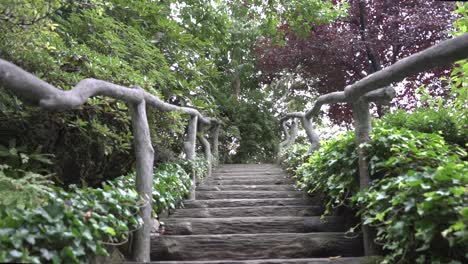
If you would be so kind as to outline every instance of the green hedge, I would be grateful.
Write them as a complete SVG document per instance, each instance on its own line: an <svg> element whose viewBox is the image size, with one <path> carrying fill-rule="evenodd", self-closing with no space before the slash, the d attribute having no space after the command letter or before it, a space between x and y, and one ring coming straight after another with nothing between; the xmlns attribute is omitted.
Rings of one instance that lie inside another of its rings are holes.
<svg viewBox="0 0 468 264"><path fill-rule="evenodd" d="M419 133L415 127L411 130L404 127L396 128L391 127L395 122L391 120L391 124L378 122L371 136L371 140L365 147L368 153L369 173L373 181L370 189L359 192L358 183L358 161L354 133L349 132L334 139L323 143L321 148L312 154L302 166L296 166L304 160L304 154L299 154L306 146L296 146L285 152L290 155L284 160L287 167L293 169L299 185L311 192L317 191L325 193L326 214L332 213L337 206L348 206L364 216L365 222L376 227L378 231L377 241L383 245L386 252L384 263L462 263L468 259L463 250L468 248L468 187L468 170L465 151L457 145L448 143L444 138L456 138L459 132L441 133L434 127L434 133Z"/></svg>
<svg viewBox="0 0 468 264"><path fill-rule="evenodd" d="M24 178L15 179L6 174L4 170L0 170L0 190L3 194L4 188L14 188L10 195L26 193L32 190L44 190L30 194L29 198L38 203L8 203L8 196L1 196L0 201L0 262L61 263L78 263L89 262L97 255L108 255L105 245L109 243L118 243L126 241L131 233L141 226L142 222L138 214L141 202L135 189L135 174L119 177L103 184L102 188L80 188L73 186L67 191L57 187L52 187L49 181L38 181L23 185ZM153 183L153 213L155 214L170 208L175 208L190 191L191 180L187 172L178 164L163 164L156 168ZM196 160L198 166L205 166L202 160ZM42 175L34 174L36 178Z"/></svg>

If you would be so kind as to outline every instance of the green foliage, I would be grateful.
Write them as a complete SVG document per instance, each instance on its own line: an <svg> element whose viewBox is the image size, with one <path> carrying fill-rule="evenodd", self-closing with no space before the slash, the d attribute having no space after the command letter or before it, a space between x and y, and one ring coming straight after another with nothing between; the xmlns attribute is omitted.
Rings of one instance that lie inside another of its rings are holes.
<svg viewBox="0 0 468 264"><path fill-rule="evenodd" d="M449 142L465 143L458 135L459 128L452 116L442 110L439 114L433 110L419 110L412 114L397 112L388 116L374 127L370 142L364 145L367 152L366 158L369 163L369 173L373 181L370 188L359 192L358 179L358 161L354 133L350 132L335 139L325 142L296 172L299 184L311 191L316 191L325 193L326 209L325 214L332 213L335 208L343 205L359 211L365 223L376 227L378 231L377 240L388 253L381 263L464 263L468 259L464 252L467 246L468 218L466 205L468 200L468 170L465 150ZM291 166L296 166L299 159L293 151L289 151L290 158L284 160Z"/></svg>
<svg viewBox="0 0 468 264"><path fill-rule="evenodd" d="M2 211L4 211L18 208L19 209L31 208L43 204L47 201L47 197L48 193L53 192L52 188L53 182L42 175L27 171L20 171L24 175L21 177L16 177L16 175L12 176L11 174L17 174L18 171L7 165L0 165L0 193L2 193L0 200L0 216Z"/></svg>
<svg viewBox="0 0 468 264"><path fill-rule="evenodd" d="M53 181L48 180L49 176L42 174L50 174L47 168L51 165L50 155L40 153L36 151L31 153L23 146L17 147L14 141L11 141L8 147L0 145L0 193L2 193L0 200L0 217L2 211L17 209L22 209L29 208L44 204L46 202L48 193L52 192Z"/></svg>
<svg viewBox="0 0 468 264"><path fill-rule="evenodd" d="M426 108L420 108L410 114L407 113L402 110L398 110L393 113L384 116L382 120L382 124L387 127L405 128L419 132L439 134L449 143L456 144L463 147L468 137L468 124L466 118L458 118L458 116L454 115L452 109L442 108L438 109Z"/></svg>
<svg viewBox="0 0 468 264"><path fill-rule="evenodd" d="M422 133L404 129L377 127L373 130L372 139L366 147L368 154L366 158L369 162L369 172L372 179L379 179L397 176L410 170L423 170L428 167L435 167L455 157L450 155L451 149L439 135L435 134ZM353 131L327 142L309 158L308 162L296 170L300 185L308 188L310 192L323 191L327 196L326 213L331 213L334 208L340 205L349 205L349 197L358 191L358 159ZM463 152L460 148L457 152Z"/></svg>
<svg viewBox="0 0 468 264"><path fill-rule="evenodd" d="M436 169L429 169L419 172L411 170L396 177L388 177L376 183L368 190L362 191L354 198L365 220L363 224L369 224L376 227L378 231L377 239L389 253L382 263L465 263L468 258L465 254L468 247L468 195L467 191L468 181L468 162L446 162Z"/></svg>
<svg viewBox="0 0 468 264"><path fill-rule="evenodd" d="M199 157L198 157L193 160L183 160L179 161L179 163L187 174L192 175L192 173L195 173L198 182L205 178L207 175L208 168L208 164L205 158Z"/></svg>
<svg viewBox="0 0 468 264"><path fill-rule="evenodd" d="M283 157L282 162L283 167L289 172L293 174L297 171L296 170L306 162L310 156L309 151L310 146L306 144L305 144L295 143L297 144L293 144L290 148L286 149L283 153L280 153L281 157Z"/></svg>
<svg viewBox="0 0 468 264"><path fill-rule="evenodd" d="M138 213L142 204L135 189L135 174L129 174L104 183L102 188L79 188L73 185L68 191L58 188L52 189L49 185L36 181L23 186L24 190L34 191L39 190L44 200L14 208L12 204L6 204L8 208L0 207L0 220L0 262L23 262L42 263L46 262L63 263L78 263L89 262L97 255L108 255L104 245L124 242L129 239L129 235L140 227L142 223ZM191 179L181 166L177 164L162 164L156 168L153 180L153 214L166 210L175 208L190 191ZM5 176L0 173L0 189L5 181L13 181ZM196 161L197 170L202 171L206 166L200 161ZM36 179L26 175L21 181ZM33 193L28 196L39 197L39 193ZM18 200L18 205L24 200Z"/></svg>
<svg viewBox="0 0 468 264"><path fill-rule="evenodd" d="M333 208L345 203L352 192L357 192L358 172L358 158L355 145L354 135L351 131L347 133L339 136L335 139L326 142L316 151L310 157L307 162L297 169L296 176L300 187L307 188L309 192L319 191L326 193L326 214L332 212Z"/></svg>
<svg viewBox="0 0 468 264"><path fill-rule="evenodd" d="M119 189L112 183L108 183L101 189L95 189L87 188L81 189L74 187L68 192L59 189L55 192L48 193L48 203L44 206L26 210L13 210L7 213L0 222L0 262L21 262L42 263L46 262L63 263L77 263L88 262L96 255L107 255L103 242L115 242L128 239L129 234L141 225L141 220L138 215L140 205L138 201L138 195L134 189Z"/></svg>

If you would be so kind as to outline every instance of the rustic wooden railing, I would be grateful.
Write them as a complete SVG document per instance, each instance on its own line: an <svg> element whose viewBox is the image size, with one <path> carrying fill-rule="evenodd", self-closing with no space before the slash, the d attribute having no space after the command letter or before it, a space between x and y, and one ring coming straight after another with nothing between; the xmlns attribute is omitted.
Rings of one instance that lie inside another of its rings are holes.
<svg viewBox="0 0 468 264"><path fill-rule="evenodd" d="M359 181L361 189L368 187L370 183L370 179L368 169L368 164L365 158L366 154L362 144L370 141L371 125L371 116L369 106L369 102L383 103L392 99L395 95L395 91L390 85L395 82L401 81L406 77L428 70L435 67L447 65L460 60L468 58L468 33L460 36L441 42L434 46L405 58L386 68L372 74L351 85L345 87L344 91L331 93L323 95L317 98L312 108L304 112L295 112L286 114L280 119L286 139L280 145L279 150L292 145L297 134L296 121L300 119L305 130L309 141L311 145L310 151L312 152L320 147L320 140L314 129L311 119L318 118L322 105L337 103L348 103L352 104L352 108L356 139L356 143L359 159ZM372 233L367 226L363 226L364 246L366 255L371 255L375 254L377 250L373 241L373 237ZM290 119L292 119L292 124L290 129L286 123Z"/></svg>
<svg viewBox="0 0 468 264"><path fill-rule="evenodd" d="M187 136L184 145L187 160L194 160L196 155L196 139L198 138L202 146L208 165L208 174L211 174L211 167L213 163L211 147L206 135L206 129L211 126L211 137L214 147L215 161L218 157L218 149L219 122L215 119L203 116L200 112L193 108L176 106L162 101L158 97L147 92L138 86L126 87L100 80L90 78L82 80L73 88L67 91L59 89L17 66L0 58L0 86L10 90L16 95L35 105L48 109L63 111L80 107L91 97L101 95L125 101L128 105L131 117L134 140L136 161L136 187L139 194L145 201L141 209L140 214L144 222L142 228L136 231L133 243L133 257L136 262L150 262L150 233L152 220L151 218L153 178L153 167L154 151L152 145L146 111L146 107L149 106L163 112L172 111L179 111L190 116ZM193 174L192 197L195 197L196 176Z"/></svg>

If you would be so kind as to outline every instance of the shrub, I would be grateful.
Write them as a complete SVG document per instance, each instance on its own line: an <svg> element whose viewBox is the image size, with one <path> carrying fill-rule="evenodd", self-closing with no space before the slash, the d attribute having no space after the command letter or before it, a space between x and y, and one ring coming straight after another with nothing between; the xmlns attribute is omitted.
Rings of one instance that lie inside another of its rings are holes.
<svg viewBox="0 0 468 264"><path fill-rule="evenodd" d="M451 148L447 145L442 137L436 134L430 134L413 131L404 128L400 129L380 127L375 127L372 136L372 140L366 145L368 156L370 177L375 180L385 177L396 177L410 170L420 171L430 167L434 168L447 161ZM334 207L345 204L349 205L349 197L358 191L358 159L353 131L348 133L327 142L309 158L307 162L296 171L301 186L307 188L310 192L319 191L324 192L326 196L326 213L330 213Z"/></svg>
<svg viewBox="0 0 468 264"><path fill-rule="evenodd" d="M307 160L310 155L309 152L310 145L304 144L296 143L282 153L282 164L283 166L288 172L293 173Z"/></svg>
<svg viewBox="0 0 468 264"><path fill-rule="evenodd" d="M25 210L17 209L9 211L0 222L0 262L19 262L42 263L48 262L59 263L76 263L89 262L95 255L107 255L104 243L126 240L131 232L141 226L141 220L138 215L140 205L138 201L138 195L134 189L118 189L113 183L108 183L101 189L84 188L80 189L75 187L69 192L60 189L48 194L48 203L44 206Z"/></svg>
<svg viewBox="0 0 468 264"><path fill-rule="evenodd" d="M427 108L421 108L409 114L402 110L398 110L393 113L386 115L380 122L382 125L388 128L406 128L410 130L427 133L440 134L448 143L455 144L463 147L466 143L466 138L468 138L468 124L466 123L466 119L457 119L450 109L444 108L439 109Z"/></svg>
<svg viewBox="0 0 468 264"><path fill-rule="evenodd" d="M189 174L195 173L195 174L197 178L197 182L199 182L207 176L208 168L208 164L205 158L199 157L195 159L190 161L191 160L181 160L179 163L185 171Z"/></svg>
<svg viewBox="0 0 468 264"><path fill-rule="evenodd" d="M135 173L116 178L112 181L104 183L102 188L79 188L71 185L69 192L57 187L48 189L40 194L46 199L44 203L36 204L4 210L0 210L0 262L21 262L42 263L46 262L63 263L76 263L89 262L97 255L108 255L104 245L124 242L128 239L130 234L141 226L142 222L138 214L141 204L135 188ZM177 164L163 164L155 168L153 180L153 215L169 208L175 208L190 191L191 179L181 166Z"/></svg>
<svg viewBox="0 0 468 264"><path fill-rule="evenodd" d="M417 171L411 170L397 177L388 177L377 182L368 190L362 191L354 199L360 208L360 212L365 219L364 224L369 224L376 227L378 231L377 241L390 253L386 256L384 263L461 263L467 260L466 251L468 247L468 196L467 188L468 184L468 162L446 162L436 169L427 169L423 171Z"/></svg>
<svg viewBox="0 0 468 264"><path fill-rule="evenodd" d="M358 161L353 132L349 132L339 136L333 140L327 141L316 151L310 157L308 161L298 168L296 175L299 186L308 189L309 193L317 191L322 192L326 195L326 214L330 213L334 207L345 202L350 193L356 191L358 173L357 169Z"/></svg>

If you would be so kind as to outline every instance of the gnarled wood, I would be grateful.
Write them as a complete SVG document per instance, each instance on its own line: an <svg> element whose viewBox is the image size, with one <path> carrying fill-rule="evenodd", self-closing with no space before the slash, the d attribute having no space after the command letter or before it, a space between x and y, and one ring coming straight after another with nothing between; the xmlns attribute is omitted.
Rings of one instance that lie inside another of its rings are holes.
<svg viewBox="0 0 468 264"><path fill-rule="evenodd" d="M212 123L211 130L211 140L213 159L214 166L217 166L219 163L219 136L220 124L216 123Z"/></svg>
<svg viewBox="0 0 468 264"><path fill-rule="evenodd" d="M456 61L468 58L468 34L465 34L439 43L434 46L405 58L386 68L370 75L351 85L347 86L344 90L345 96L348 101L355 101L361 96L380 87L387 86L394 82L400 81L407 77L430 69L435 67L447 65Z"/></svg>
<svg viewBox="0 0 468 264"><path fill-rule="evenodd" d="M143 226L137 230L133 244L133 252L134 260L137 261L145 262L149 261L150 245L150 233L152 226L152 215L151 217L152 207L153 177L153 167L154 151L151 142L150 132L147 120L145 102L143 99L142 102L130 104L129 107L132 119L132 124L134 139L136 162L136 171L137 175L136 179L137 191L142 198L144 203L140 210L140 215L143 220Z"/></svg>
<svg viewBox="0 0 468 264"><path fill-rule="evenodd" d="M151 206L154 151L151 144L146 112L146 104L163 111L181 111L197 118L200 123L211 124L213 119L204 117L195 109L168 104L151 94L138 87L134 89L95 79L90 78L80 81L73 89L65 91L57 88L38 78L32 74L13 64L4 60L0 59L0 87L8 89L32 104L48 109L58 110L62 111L76 108L84 104L90 97L101 95L123 100L128 103L131 115L135 147L137 173L136 182L138 192L145 202L140 212L144 223L141 229L137 230L134 239L133 253L135 260L145 262L149 261L149 238L151 227Z"/></svg>
<svg viewBox="0 0 468 264"><path fill-rule="evenodd" d="M212 158L211 147L209 142L206 138L205 133L205 128L202 123L199 126L199 132L197 133L197 137L201 144L203 149L205 158L207 163L207 177L210 177L212 172Z"/></svg>

